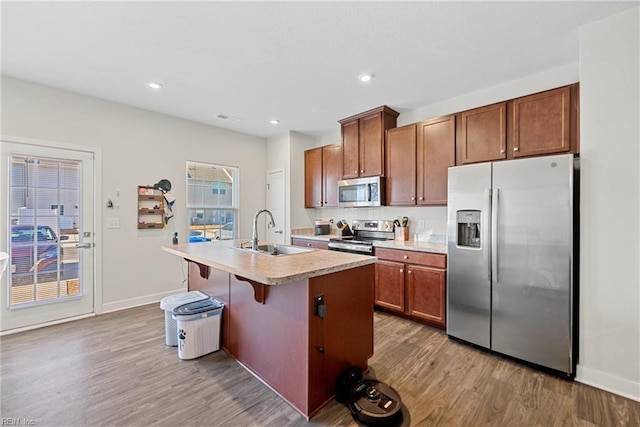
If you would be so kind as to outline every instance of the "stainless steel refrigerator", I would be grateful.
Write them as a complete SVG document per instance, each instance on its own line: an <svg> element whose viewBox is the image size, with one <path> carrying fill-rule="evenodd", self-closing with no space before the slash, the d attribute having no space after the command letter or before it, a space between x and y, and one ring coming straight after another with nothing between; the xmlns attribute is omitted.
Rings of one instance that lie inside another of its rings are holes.
<svg viewBox="0 0 640 427"><path fill-rule="evenodd" d="M449 168L448 183L448 220L447 335L552 370L561 375L573 377L575 368L574 329L574 291L575 273L574 238L577 234L574 213L574 189L577 182L578 161L570 154L467 165Z"/></svg>

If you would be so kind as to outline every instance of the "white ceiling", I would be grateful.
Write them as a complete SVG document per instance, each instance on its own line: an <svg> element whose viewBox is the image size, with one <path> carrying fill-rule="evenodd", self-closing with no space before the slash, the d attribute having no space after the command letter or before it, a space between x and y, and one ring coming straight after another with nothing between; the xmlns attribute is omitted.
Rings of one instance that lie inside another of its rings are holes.
<svg viewBox="0 0 640 427"><path fill-rule="evenodd" d="M338 132L338 120L384 104L401 112L579 61L579 26L639 5L639 1L621 2L148 2L1 2L2 73L8 76L267 138L290 130L314 136ZM366 86L357 80L358 74L369 71L376 77ZM154 91L144 85L150 79L163 83L163 89ZM220 113L237 118L237 122L216 118ZM268 123L272 117L282 121L277 127Z"/></svg>

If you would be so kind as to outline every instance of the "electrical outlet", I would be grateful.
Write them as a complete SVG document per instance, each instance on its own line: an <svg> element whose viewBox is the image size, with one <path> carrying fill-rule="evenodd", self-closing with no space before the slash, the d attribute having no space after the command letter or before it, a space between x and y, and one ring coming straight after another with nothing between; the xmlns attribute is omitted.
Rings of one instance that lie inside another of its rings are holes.
<svg viewBox="0 0 640 427"><path fill-rule="evenodd" d="M119 229L120 227L120 225L119 218L107 218L107 229Z"/></svg>

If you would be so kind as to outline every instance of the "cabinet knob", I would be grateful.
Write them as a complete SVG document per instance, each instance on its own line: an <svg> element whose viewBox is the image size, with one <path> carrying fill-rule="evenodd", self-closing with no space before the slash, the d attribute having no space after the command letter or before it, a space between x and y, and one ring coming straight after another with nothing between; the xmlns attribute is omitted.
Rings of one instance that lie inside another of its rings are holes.
<svg viewBox="0 0 640 427"><path fill-rule="evenodd" d="M399 272L402 273L405 271L402 269L400 269Z"/></svg>
<svg viewBox="0 0 640 427"><path fill-rule="evenodd" d="M361 168L360 173L364 173L364 170L362 169Z"/></svg>
<svg viewBox="0 0 640 427"><path fill-rule="evenodd" d="M408 270L407 274L412 274L412 271L410 270Z"/></svg>
<svg viewBox="0 0 640 427"><path fill-rule="evenodd" d="M424 197L419 197L419 200L422 200L420 201L424 200Z"/></svg>
<svg viewBox="0 0 640 427"><path fill-rule="evenodd" d="M405 260L409 258L407 257L409 256L405 255L403 257Z"/></svg>
<svg viewBox="0 0 640 427"><path fill-rule="evenodd" d="M500 151L501 154L504 154L505 152L504 148L503 150L502 148Z"/></svg>
<svg viewBox="0 0 640 427"><path fill-rule="evenodd" d="M310 247L311 245L311 243L307 243L307 246Z"/></svg>
<svg viewBox="0 0 640 427"><path fill-rule="evenodd" d="M317 203L322 204L322 200L321 200Z"/></svg>
<svg viewBox="0 0 640 427"><path fill-rule="evenodd" d="M353 172L356 174L358 174L358 171L356 170Z"/></svg>
<svg viewBox="0 0 640 427"><path fill-rule="evenodd" d="M411 200L414 201L415 201L415 197L411 197Z"/></svg>
<svg viewBox="0 0 640 427"><path fill-rule="evenodd" d="M514 147L513 151L515 152L519 151L519 148L518 147Z"/></svg>

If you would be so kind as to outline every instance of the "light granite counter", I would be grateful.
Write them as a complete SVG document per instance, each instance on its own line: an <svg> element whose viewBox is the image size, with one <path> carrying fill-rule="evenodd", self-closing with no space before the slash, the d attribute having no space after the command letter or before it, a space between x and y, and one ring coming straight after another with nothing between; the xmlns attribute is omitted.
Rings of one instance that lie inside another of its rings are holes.
<svg viewBox="0 0 640 427"><path fill-rule="evenodd" d="M375 263L377 258L369 256L330 251L312 250L308 252L288 255L279 255L275 256L236 248L247 239L191 243L162 246L162 250L185 259L253 280L260 283L270 285L277 285L292 282Z"/></svg>
<svg viewBox="0 0 640 427"><path fill-rule="evenodd" d="M443 254L447 255L447 245L443 242L426 242L409 240L405 241L389 240L384 241L374 241L374 247L382 247L392 249L396 249L416 251ZM327 235L315 235L312 229L293 229L291 236L293 238L298 238L328 242L331 238L343 238L336 233L332 233Z"/></svg>

